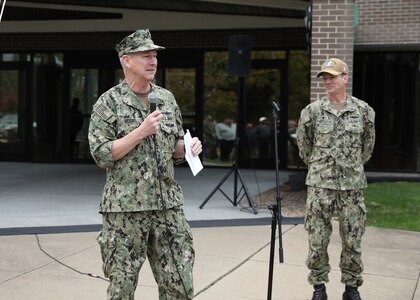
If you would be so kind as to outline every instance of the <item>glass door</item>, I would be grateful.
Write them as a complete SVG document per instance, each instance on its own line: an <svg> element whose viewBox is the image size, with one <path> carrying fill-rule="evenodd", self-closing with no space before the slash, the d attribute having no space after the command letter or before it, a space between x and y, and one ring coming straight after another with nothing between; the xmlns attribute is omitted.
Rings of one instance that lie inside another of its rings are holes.
<svg viewBox="0 0 420 300"><path fill-rule="evenodd" d="M96 101L99 95L98 87L99 85L99 69L95 68L75 68L70 70L70 89L69 122L68 121L69 127L68 133L69 141L68 146L70 157L71 159L82 160L91 160L91 157L88 142L88 130L90 117L93 105Z"/></svg>
<svg viewBox="0 0 420 300"><path fill-rule="evenodd" d="M165 88L173 93L180 108L183 119L183 123L184 131L189 130L192 136L197 136L202 139L203 102L202 98L203 78L203 53L195 51L163 51L158 53L158 70L156 76L156 84Z"/></svg>
<svg viewBox="0 0 420 300"><path fill-rule="evenodd" d="M183 119L183 126L185 131L188 129L191 133L192 137L196 135L196 128L195 124L196 108L195 102L196 88L196 72L195 68L166 68L159 70L157 77L157 84L167 89L173 93L180 108Z"/></svg>
<svg viewBox="0 0 420 300"><path fill-rule="evenodd" d="M280 165L282 168L287 167L285 163L287 150L285 148L287 137L285 133L287 130L287 95L286 61L283 59L254 59L251 63L251 71L249 76L245 80L245 90L244 111L241 113L245 116L244 120L240 142L239 160L241 167L252 167L256 165L260 168L273 168L275 165L275 145L274 141L275 127L277 127L278 137L278 152ZM274 118L272 106L273 101L278 102L283 109L276 116L278 124L274 124Z"/></svg>
<svg viewBox="0 0 420 300"><path fill-rule="evenodd" d="M205 59L204 117L203 137L204 153L204 164L208 166L215 166L230 167L238 155L238 166L248 168L271 168L275 167L274 134L272 107L272 101L280 102L282 107L287 108L287 70L284 52L280 51L273 54L269 53L255 54L251 62L251 73L240 84L240 78L230 76L226 73L228 61L228 52L207 52ZM287 137L279 134L280 165L285 168L285 159L287 150L282 146L286 144ZM280 132L285 132L287 125L287 109L282 109L277 126ZM235 142L239 142L237 154L235 152ZM239 97L239 92L244 89L243 97Z"/></svg>
<svg viewBox="0 0 420 300"><path fill-rule="evenodd" d="M27 111L27 103L25 94L28 74L28 69L26 64L18 63L2 63L0 66L0 153L2 157L7 158L20 160L26 158L27 154L28 135L27 124L28 120L25 119L25 114Z"/></svg>

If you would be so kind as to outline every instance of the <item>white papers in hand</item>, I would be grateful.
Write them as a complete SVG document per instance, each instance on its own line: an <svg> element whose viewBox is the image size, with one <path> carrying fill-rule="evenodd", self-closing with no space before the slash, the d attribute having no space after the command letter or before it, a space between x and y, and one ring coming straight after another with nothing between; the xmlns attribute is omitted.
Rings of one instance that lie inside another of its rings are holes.
<svg viewBox="0 0 420 300"><path fill-rule="evenodd" d="M199 157L197 156L193 156L191 150L191 142L192 138L190 133L188 129L184 137L185 150L186 152L185 157L187 161L194 176L200 172L203 168L203 166Z"/></svg>

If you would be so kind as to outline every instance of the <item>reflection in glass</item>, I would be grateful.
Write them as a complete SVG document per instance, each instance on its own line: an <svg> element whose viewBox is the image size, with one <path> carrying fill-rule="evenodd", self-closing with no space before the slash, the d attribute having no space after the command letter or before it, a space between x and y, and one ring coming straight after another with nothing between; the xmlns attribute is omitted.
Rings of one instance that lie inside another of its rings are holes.
<svg viewBox="0 0 420 300"><path fill-rule="evenodd" d="M166 68L165 71L165 88L172 92L175 96L177 102L181 110L183 121L184 130L189 129L193 137L196 135L195 130L195 69L181 68Z"/></svg>
<svg viewBox="0 0 420 300"><path fill-rule="evenodd" d="M69 140L70 154L72 158L83 159L89 159L90 155L87 138L88 132L89 121L92 108L98 97L98 69L72 69L70 73L71 78L70 87L70 103L71 107L69 108L70 114L70 127Z"/></svg>
<svg viewBox="0 0 420 300"><path fill-rule="evenodd" d="M231 143L227 140L222 142L223 132L220 136L221 129L226 129L234 126L236 129L236 120L237 78L228 76L227 72L228 58L228 52L207 52L205 55L204 96L203 147L203 156L205 165L222 165L231 166L233 156ZM223 146L223 159L222 156L221 149Z"/></svg>
<svg viewBox="0 0 420 300"><path fill-rule="evenodd" d="M310 103L310 69L308 55L306 50L297 50L293 51L290 51L289 57L288 78L288 113L287 136L287 164L288 168L306 168L299 156L296 138L296 132L301 110Z"/></svg>
<svg viewBox="0 0 420 300"><path fill-rule="evenodd" d="M19 90L18 86L19 72L18 70L1 70L0 73L0 143L15 143L19 142L19 121L18 117L19 97Z"/></svg>

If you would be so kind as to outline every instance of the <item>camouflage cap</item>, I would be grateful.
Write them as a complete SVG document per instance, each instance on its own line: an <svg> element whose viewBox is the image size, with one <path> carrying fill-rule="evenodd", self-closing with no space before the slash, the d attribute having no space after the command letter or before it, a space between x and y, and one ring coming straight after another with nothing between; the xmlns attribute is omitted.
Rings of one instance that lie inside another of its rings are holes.
<svg viewBox="0 0 420 300"><path fill-rule="evenodd" d="M317 77L319 77L323 75L323 73L328 73L334 76L340 75L343 74L348 74L348 68L347 64L343 61L337 58L333 58L326 60L323 64L319 73L318 71Z"/></svg>
<svg viewBox="0 0 420 300"><path fill-rule="evenodd" d="M156 50L165 49L165 48L161 46L155 45L151 38L150 30L146 29L138 29L133 33L126 37L119 43L115 47L119 57L129 53L139 52L144 51Z"/></svg>

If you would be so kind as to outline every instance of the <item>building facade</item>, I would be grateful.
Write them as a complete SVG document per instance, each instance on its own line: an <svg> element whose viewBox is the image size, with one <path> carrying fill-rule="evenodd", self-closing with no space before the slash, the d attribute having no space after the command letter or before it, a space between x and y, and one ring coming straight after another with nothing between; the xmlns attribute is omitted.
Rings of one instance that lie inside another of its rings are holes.
<svg viewBox="0 0 420 300"><path fill-rule="evenodd" d="M91 109L98 96L123 78L114 46L124 37L138 28L149 28L156 43L166 46L166 50L159 52L157 83L173 91L180 105L186 127L202 138L206 146L204 160L207 165L230 166L231 160L238 159L241 167L274 168L274 155L279 154L281 168L303 168L297 156L294 133L300 110L307 104L323 95L322 82L315 77L319 67L328 57L340 57L349 64L351 81L349 92L369 103L377 112L377 142L372 160L367 167L372 170L420 172L420 87L419 65L420 47L419 24L420 4L413 0L366 0L260 1L236 0L214 1L127 1L117 4L106 2L99 5L97 1L61 0L14 1L8 0L0 24L0 160L44 162L91 162L86 136ZM229 46L230 36L245 36L252 37L252 51L249 76L244 77L245 98L238 97L241 79L227 73L232 50ZM229 162L225 163L219 160L218 140L211 128L227 119L232 119L237 131L238 153L231 153ZM258 133L261 124L274 128L272 101L281 103L277 126L279 146L276 154L272 136L275 130L265 143ZM309 30L304 21L305 15L312 20Z"/></svg>
<svg viewBox="0 0 420 300"><path fill-rule="evenodd" d="M313 12L311 66L311 102L323 95L322 81L315 79L319 65L329 57L340 57L348 63L351 81L349 91L355 96L368 102L376 111L376 128L377 138L373 156L367 167L376 170L419 172L420 168L420 16L420 2L413 0L346 0L340 1L312 0Z"/></svg>

